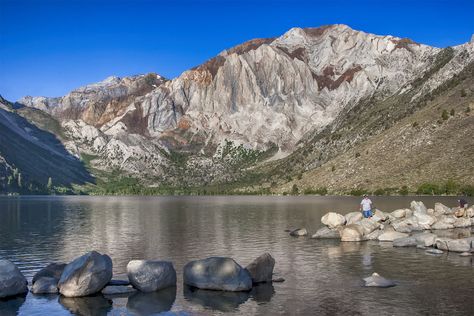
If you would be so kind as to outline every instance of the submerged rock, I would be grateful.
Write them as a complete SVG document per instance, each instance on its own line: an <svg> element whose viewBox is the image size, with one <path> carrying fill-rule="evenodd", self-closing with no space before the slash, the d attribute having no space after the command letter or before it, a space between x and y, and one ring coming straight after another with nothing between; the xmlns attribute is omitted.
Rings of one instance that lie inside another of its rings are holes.
<svg viewBox="0 0 474 316"><path fill-rule="evenodd" d="M386 279L378 274L374 272L370 277L367 277L363 279L366 287L380 287L384 288L391 287L395 286L396 284L394 281Z"/></svg>
<svg viewBox="0 0 474 316"><path fill-rule="evenodd" d="M54 278L56 279L56 283L58 282L64 269L67 265L64 263L51 263L44 268L37 272L34 276L32 280L33 285L38 279L43 277Z"/></svg>
<svg viewBox="0 0 474 316"><path fill-rule="evenodd" d="M385 232L381 234L378 238L379 241L388 241L392 242L393 240L401 238L409 236L408 235L408 234L395 231L388 231L390 232Z"/></svg>
<svg viewBox="0 0 474 316"><path fill-rule="evenodd" d="M344 227L341 232L341 241L350 242L360 241L365 240L364 237L364 229L359 225L355 224L351 224Z"/></svg>
<svg viewBox="0 0 474 316"><path fill-rule="evenodd" d="M15 264L8 260L0 260L0 298L4 298L26 293L28 291L27 284L27 280L16 266Z"/></svg>
<svg viewBox="0 0 474 316"><path fill-rule="evenodd" d="M333 212L329 212L322 217L321 220L322 223L330 228L336 228L336 227L344 225L346 221L345 217L343 215Z"/></svg>
<svg viewBox="0 0 474 316"><path fill-rule="evenodd" d="M76 297L85 296L100 292L111 279L112 277L112 259L107 255L103 255L95 251L91 251L82 256L77 258L65 267L58 284L59 290L62 295L66 297Z"/></svg>
<svg viewBox="0 0 474 316"><path fill-rule="evenodd" d="M430 247L436 244L437 235L434 234L429 232L423 232L425 233L420 233L413 235L417 245L425 246L426 247Z"/></svg>
<svg viewBox="0 0 474 316"><path fill-rule="evenodd" d="M331 229L327 227L322 227L314 234L313 234L311 238L320 239L339 239L340 237L340 231L341 227L338 227L338 229Z"/></svg>
<svg viewBox="0 0 474 316"><path fill-rule="evenodd" d="M299 228L295 229L289 232L290 236L298 237L301 236L306 236L308 233L306 229L304 228Z"/></svg>
<svg viewBox="0 0 474 316"><path fill-rule="evenodd" d="M125 285L127 286L121 285L109 285L102 289L101 293L104 295L114 295L127 294L136 292L136 289L130 285Z"/></svg>
<svg viewBox="0 0 474 316"><path fill-rule="evenodd" d="M471 249L471 245L474 240L474 237L471 237L467 238L458 239L442 238L438 238L436 241L436 247L439 249L446 250L452 252L469 252Z"/></svg>
<svg viewBox="0 0 474 316"><path fill-rule="evenodd" d="M463 257L467 257L472 256L472 253L468 252L463 252L459 254L459 255Z"/></svg>
<svg viewBox="0 0 474 316"><path fill-rule="evenodd" d="M204 259L189 262L184 266L183 279L185 284L202 289L216 290L233 291L246 291L251 289L252 285L252 280L248 271L235 262L232 258L220 257L212 257Z"/></svg>
<svg viewBox="0 0 474 316"><path fill-rule="evenodd" d="M151 292L160 290L169 287L176 286L176 272L172 263L167 261L145 260L131 260L127 266L127 272L130 282L134 287L143 292Z"/></svg>
<svg viewBox="0 0 474 316"><path fill-rule="evenodd" d="M406 237L398 238L394 240L393 241L392 245L395 247L413 247L417 245L417 243L416 239L412 236L408 236Z"/></svg>
<svg viewBox="0 0 474 316"><path fill-rule="evenodd" d="M56 278L52 277L40 277L40 278L36 280L31 289L31 292L35 294L54 294L58 293L58 281Z"/></svg>
<svg viewBox="0 0 474 316"><path fill-rule="evenodd" d="M443 254L444 252L442 250L433 248L431 248L425 251L425 252L429 254Z"/></svg>
<svg viewBox="0 0 474 316"><path fill-rule="evenodd" d="M270 282L272 281L273 271L275 263L275 259L268 253L264 253L256 259L246 267L247 270L250 274L253 283Z"/></svg>

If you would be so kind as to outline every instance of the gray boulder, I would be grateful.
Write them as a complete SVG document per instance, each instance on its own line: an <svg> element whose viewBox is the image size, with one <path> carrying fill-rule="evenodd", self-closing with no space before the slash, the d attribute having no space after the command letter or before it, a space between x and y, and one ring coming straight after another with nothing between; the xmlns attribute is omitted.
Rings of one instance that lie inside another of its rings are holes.
<svg viewBox="0 0 474 316"><path fill-rule="evenodd" d="M201 260L191 261L184 266L183 277L185 284L202 289L232 291L246 291L251 289L252 285L252 280L249 272L234 261L233 259L224 257L211 257Z"/></svg>
<svg viewBox="0 0 474 316"><path fill-rule="evenodd" d="M344 216L346 221L346 225L352 224L357 222L364 218L361 212L350 212Z"/></svg>
<svg viewBox="0 0 474 316"><path fill-rule="evenodd" d="M407 237L408 235L408 234L395 231L389 231L381 234L378 238L379 241L387 241L391 242L395 240L400 238Z"/></svg>
<svg viewBox="0 0 474 316"><path fill-rule="evenodd" d="M376 240L380 237L379 236L385 233L384 230L375 230L364 237L366 238L364 239L371 240Z"/></svg>
<svg viewBox="0 0 474 316"><path fill-rule="evenodd" d="M292 230L289 234L294 237L305 236L308 234L307 230L304 228L299 228Z"/></svg>
<svg viewBox="0 0 474 316"><path fill-rule="evenodd" d="M450 208L446 206L441 203L435 203L434 209L434 213L436 216L441 215L451 214L452 213L451 208Z"/></svg>
<svg viewBox="0 0 474 316"><path fill-rule="evenodd" d="M395 247L413 247L417 246L417 242L415 238L412 236L407 236L409 237L404 237L393 240L393 244L391 244Z"/></svg>
<svg viewBox="0 0 474 316"><path fill-rule="evenodd" d="M82 256L77 258L65 267L58 284L59 292L66 297L77 297L90 295L101 291L112 278L112 259L107 255L103 255L95 251L91 251Z"/></svg>
<svg viewBox="0 0 474 316"><path fill-rule="evenodd" d="M130 285L109 285L102 289L101 293L104 295L116 295L127 294L136 292L136 289Z"/></svg>
<svg viewBox="0 0 474 316"><path fill-rule="evenodd" d="M471 245L474 240L474 236L469 238L456 239L444 238L438 238L436 241L436 246L438 249L445 250L452 252L469 252L471 249Z"/></svg>
<svg viewBox="0 0 474 316"><path fill-rule="evenodd" d="M444 252L442 250L438 249L431 248L425 251L425 252L429 254L443 254Z"/></svg>
<svg viewBox="0 0 474 316"><path fill-rule="evenodd" d="M380 287L384 288L391 287L395 286L396 284L394 281L386 279L378 274L374 272L370 277L367 277L363 279L366 287Z"/></svg>
<svg viewBox="0 0 474 316"><path fill-rule="evenodd" d="M336 227L344 225L346 221L345 217L343 215L333 212L329 212L322 217L321 220L322 223L330 228L336 228Z"/></svg>
<svg viewBox="0 0 474 316"><path fill-rule="evenodd" d="M35 294L54 294L58 293L58 279L57 279L53 277L39 277L41 278L37 279L31 288L31 292Z"/></svg>
<svg viewBox="0 0 474 316"><path fill-rule="evenodd" d="M469 227L471 226L471 222L470 218L464 217L459 217L461 218L456 218L455 222L453 224L454 227L457 228L464 228Z"/></svg>
<svg viewBox="0 0 474 316"><path fill-rule="evenodd" d="M4 298L17 295L26 293L28 291L27 284L27 280L16 266L15 264L8 260L0 260L0 298Z"/></svg>
<svg viewBox="0 0 474 316"><path fill-rule="evenodd" d="M54 278L55 278L58 282L64 269L66 265L65 263L52 263L47 266L39 271L35 274L32 280L33 285L38 279L43 277Z"/></svg>
<svg viewBox="0 0 474 316"><path fill-rule="evenodd" d="M275 263L275 259L268 253L264 253L247 266L246 268L250 275L253 283L270 282L272 281L273 271Z"/></svg>
<svg viewBox="0 0 474 316"><path fill-rule="evenodd" d="M313 234L311 238L320 239L339 239L340 237L340 232L341 228L339 226L338 229L331 229L327 227L322 227L314 234Z"/></svg>
<svg viewBox="0 0 474 316"><path fill-rule="evenodd" d="M176 285L176 272L172 263L167 261L147 260L131 260L127 266L127 272L130 282L134 287L143 292L152 292Z"/></svg>
<svg viewBox="0 0 474 316"><path fill-rule="evenodd" d="M419 201L412 201L410 205L411 210L413 211L414 215L418 213L419 214L425 214L427 213L427 209L423 202Z"/></svg>
<svg viewBox="0 0 474 316"><path fill-rule="evenodd" d="M410 210L404 209L400 209L396 210L390 213L390 215L397 219L399 219L405 217L407 213L407 211L411 211Z"/></svg>
<svg viewBox="0 0 474 316"><path fill-rule="evenodd" d="M348 242L360 241L365 240L364 235L364 230L360 225L354 224L349 224L351 225L347 225L342 229L341 234L341 241Z"/></svg>
<svg viewBox="0 0 474 316"><path fill-rule="evenodd" d="M436 244L437 235L434 234L429 232L423 232L425 233L420 233L413 235L413 237L418 245L424 246L426 247L430 247Z"/></svg>
<svg viewBox="0 0 474 316"><path fill-rule="evenodd" d="M380 227L380 224L376 221L372 219L366 218L365 218L361 220L355 223L355 224L360 226L361 227L363 231L363 235L367 235L369 234Z"/></svg>

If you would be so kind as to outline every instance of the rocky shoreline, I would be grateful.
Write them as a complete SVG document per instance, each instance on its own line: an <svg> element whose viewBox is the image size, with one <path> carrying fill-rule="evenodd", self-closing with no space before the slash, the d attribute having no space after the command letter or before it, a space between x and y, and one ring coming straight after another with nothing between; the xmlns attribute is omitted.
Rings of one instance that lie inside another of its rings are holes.
<svg viewBox="0 0 474 316"><path fill-rule="evenodd" d="M440 253L444 251L459 252L466 256L471 254L474 250L474 237L459 238L455 239L444 237L439 232L456 228L466 228L474 226L474 207L466 208L463 217L457 217L455 214L460 207L450 208L440 203L436 203L433 209L426 208L422 201L411 201L410 208L393 210L390 214L376 209L372 218L363 218L361 212L352 212L344 215L333 212L329 212L322 217L321 222L326 226L319 229L312 237L316 239L338 239L342 242L358 242L372 240L383 242L392 242L394 247L409 247L428 248L426 252L435 253ZM305 228L289 232L293 236L307 235Z"/></svg>
<svg viewBox="0 0 474 316"><path fill-rule="evenodd" d="M105 296L124 295L132 294L136 292L147 293L152 293L176 287L177 280L176 273L172 262L155 260L133 260L128 263L127 268L128 280L113 280L112 261L108 255L92 251L75 259L68 264L62 263L52 263L39 271L34 275L30 289L27 280L15 264L8 260L0 260L0 299L9 299L25 295L30 290L34 295L60 294L61 299L66 300L81 297L93 297L101 294ZM261 283L282 282L283 278L272 280L275 260L269 253L264 253L244 268L237 263L234 259L225 257L214 257L188 262L183 269L183 283L188 287L203 290L209 290L231 292L248 292Z"/></svg>

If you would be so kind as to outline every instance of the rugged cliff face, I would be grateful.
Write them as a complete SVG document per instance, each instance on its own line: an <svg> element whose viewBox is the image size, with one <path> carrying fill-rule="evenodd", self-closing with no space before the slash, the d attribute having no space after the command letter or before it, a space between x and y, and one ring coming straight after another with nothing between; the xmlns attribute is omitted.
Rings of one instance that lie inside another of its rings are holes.
<svg viewBox="0 0 474 316"><path fill-rule="evenodd" d="M61 98L25 97L16 105L39 109L51 115L60 123L65 147L77 157L86 156L96 172L109 172L115 170L141 178L149 185L181 185L185 183L192 186L234 182L253 172L274 166L300 173L315 169L344 152L391 127L397 122L423 108L432 93L466 69L474 61L473 42L443 50L392 36L379 36L353 30L345 25L332 25L316 28L293 28L279 38L256 39L224 51L215 57L169 81L155 74L123 78L111 77L100 83L80 88ZM327 134L335 135L332 143L325 140ZM285 177L278 176L270 181L278 183Z"/></svg>

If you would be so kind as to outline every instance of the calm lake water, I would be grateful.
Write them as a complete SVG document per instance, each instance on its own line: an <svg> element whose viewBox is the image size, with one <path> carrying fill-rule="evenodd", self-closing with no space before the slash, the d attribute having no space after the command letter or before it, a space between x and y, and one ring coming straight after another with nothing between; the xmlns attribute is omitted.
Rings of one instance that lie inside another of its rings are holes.
<svg viewBox="0 0 474 316"><path fill-rule="evenodd" d="M286 229L306 227L311 235L321 226L320 219L327 211L348 212L358 210L359 198L345 197L73 197L0 197L0 258L14 261L30 281L35 272L53 261L68 262L87 251L94 250L110 255L113 261L115 277L125 277L127 263L133 259L160 259L172 261L178 274L178 287L154 293L109 299L99 296L84 298L68 299L57 296L36 296L29 293L25 299L0 301L0 315L153 315L170 312L186 315L413 315L474 315L474 267L472 257L462 257L454 253L435 256L414 248L393 248L391 243L368 242L354 243L289 237ZM276 258L275 275L286 279L285 283L276 283L257 287L249 293L231 293L212 291L192 291L182 285L182 268L188 261L211 256L231 256L244 267L263 252L269 252ZM372 199L379 210L388 211L409 206L412 197L376 197ZM362 279L374 272L397 281L399 286L385 289L361 287ZM455 207L456 197L415 197L432 208L436 200ZM471 229L463 229L458 234L471 235Z"/></svg>

